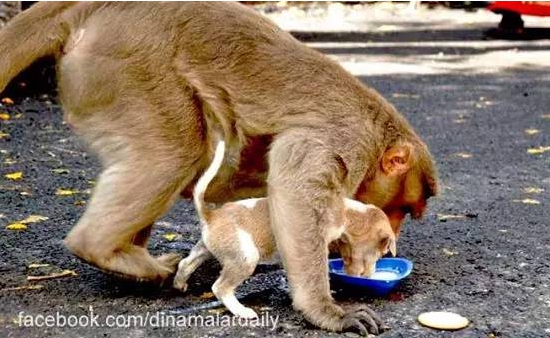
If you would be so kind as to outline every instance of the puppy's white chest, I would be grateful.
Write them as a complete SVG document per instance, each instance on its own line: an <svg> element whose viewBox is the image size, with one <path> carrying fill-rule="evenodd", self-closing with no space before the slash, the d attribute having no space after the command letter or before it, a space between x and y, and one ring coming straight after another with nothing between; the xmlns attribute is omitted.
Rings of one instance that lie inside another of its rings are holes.
<svg viewBox="0 0 550 338"><path fill-rule="evenodd" d="M237 234L239 245L240 250L243 257L246 261L258 263L257 262L260 256L259 251L251 235L246 231L242 229L238 228L237 230Z"/></svg>

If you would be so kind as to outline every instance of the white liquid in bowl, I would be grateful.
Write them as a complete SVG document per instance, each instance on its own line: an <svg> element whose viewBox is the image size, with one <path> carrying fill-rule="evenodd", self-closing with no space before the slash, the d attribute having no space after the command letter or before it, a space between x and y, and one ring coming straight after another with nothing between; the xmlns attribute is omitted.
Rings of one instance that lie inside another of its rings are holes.
<svg viewBox="0 0 550 338"><path fill-rule="evenodd" d="M398 279L398 273L391 271L375 271L372 275L367 278L378 280L394 280Z"/></svg>

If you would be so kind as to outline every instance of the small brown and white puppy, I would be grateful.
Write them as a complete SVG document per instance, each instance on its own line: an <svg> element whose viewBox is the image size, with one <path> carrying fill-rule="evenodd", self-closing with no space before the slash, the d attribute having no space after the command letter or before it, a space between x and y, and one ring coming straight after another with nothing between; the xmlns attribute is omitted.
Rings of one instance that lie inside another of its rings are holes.
<svg viewBox="0 0 550 338"><path fill-rule="evenodd" d="M209 167L198 181L194 190L194 201L202 226L202 238L194 247L187 258L180 261L174 281L174 287L183 291L187 290L187 281L190 276L204 261L213 256L222 264L221 274L212 287L213 294L236 316L248 318L258 317L256 312L240 303L235 296L235 289L247 278L252 275L259 262L271 259L276 250L276 243L271 231L267 198L252 198L225 203L219 208L210 210L205 208L204 195L209 184L215 176L223 162L225 143L219 140L214 157ZM344 198L344 225L330 228L325 235L325 244L340 251L344 260L345 269L348 274L367 276L373 274L376 261L388 252L395 256L396 252L396 238L391 226L389 219L383 211L373 205L369 205L350 199Z"/></svg>

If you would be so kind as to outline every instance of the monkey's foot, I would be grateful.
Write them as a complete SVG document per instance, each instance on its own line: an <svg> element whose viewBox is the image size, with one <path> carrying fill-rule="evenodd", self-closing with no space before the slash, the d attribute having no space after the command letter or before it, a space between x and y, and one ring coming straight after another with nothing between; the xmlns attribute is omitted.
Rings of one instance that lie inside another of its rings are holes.
<svg viewBox="0 0 550 338"><path fill-rule="evenodd" d="M65 241L66 247L79 258L85 262L98 268L103 272L117 277L122 279L140 282L147 282L161 285L167 279L174 274L179 258L177 254L171 254L163 255L157 258L152 257L145 248L133 245L128 246L123 249L113 250L100 250L104 248L94 248L90 251L85 251L80 247L71 244L71 242Z"/></svg>

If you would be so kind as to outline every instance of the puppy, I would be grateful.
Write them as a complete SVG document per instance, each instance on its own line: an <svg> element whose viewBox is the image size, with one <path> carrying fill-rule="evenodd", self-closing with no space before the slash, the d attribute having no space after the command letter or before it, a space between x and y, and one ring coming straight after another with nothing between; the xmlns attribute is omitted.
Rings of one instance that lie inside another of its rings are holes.
<svg viewBox="0 0 550 338"><path fill-rule="evenodd" d="M212 287L213 294L236 316L248 318L258 317L256 312L240 303L235 296L234 291L245 279L252 275L258 263L272 257L276 250L275 240L271 231L267 198L251 198L223 204L220 208L210 210L205 208L204 195L208 185L214 177L222 164L225 150L225 142L218 141L213 161L197 183L194 192L194 201L202 226L202 238L194 247L187 258L180 261L174 281L174 287L183 291L187 290L187 281L190 276L204 261L213 256L222 264L221 274ZM389 251L394 257L396 253L396 240L388 218L382 210L372 205L367 205L357 201L344 198L344 225L330 229L325 236L327 247L331 242L331 247L339 250L343 258L346 272L355 275L367 276L373 273L375 262Z"/></svg>

